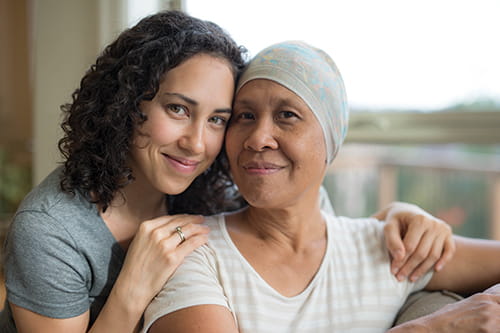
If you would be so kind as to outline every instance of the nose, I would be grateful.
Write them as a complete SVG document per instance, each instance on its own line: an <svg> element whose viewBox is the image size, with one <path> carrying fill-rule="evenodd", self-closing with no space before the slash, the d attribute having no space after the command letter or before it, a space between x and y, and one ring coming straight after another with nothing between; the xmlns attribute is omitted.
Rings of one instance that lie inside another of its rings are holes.
<svg viewBox="0 0 500 333"><path fill-rule="evenodd" d="M273 123L270 119L261 119L256 121L254 125L248 129L247 136L244 142L244 148L250 150L259 152L264 151L269 149L273 150L278 148L278 144L276 136L277 134L276 129Z"/></svg>
<svg viewBox="0 0 500 333"><path fill-rule="evenodd" d="M197 124L195 123L190 126L186 127L185 131L179 140L179 146L184 150L188 152L193 155L197 155L203 153L205 149L205 126L202 124Z"/></svg>

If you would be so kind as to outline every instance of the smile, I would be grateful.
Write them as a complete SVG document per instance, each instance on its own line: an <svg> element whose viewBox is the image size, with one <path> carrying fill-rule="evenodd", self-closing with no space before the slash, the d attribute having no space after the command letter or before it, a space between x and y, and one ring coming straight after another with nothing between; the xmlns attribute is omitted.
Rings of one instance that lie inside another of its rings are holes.
<svg viewBox="0 0 500 333"><path fill-rule="evenodd" d="M243 168L248 174L259 175L266 175L275 173L279 171L285 167L273 163L267 162L249 162L244 164L243 163Z"/></svg>
<svg viewBox="0 0 500 333"><path fill-rule="evenodd" d="M177 171L181 173L189 174L195 171L200 162L198 161L191 160L180 157L165 154L161 154L165 157L166 160L169 164L171 166Z"/></svg>

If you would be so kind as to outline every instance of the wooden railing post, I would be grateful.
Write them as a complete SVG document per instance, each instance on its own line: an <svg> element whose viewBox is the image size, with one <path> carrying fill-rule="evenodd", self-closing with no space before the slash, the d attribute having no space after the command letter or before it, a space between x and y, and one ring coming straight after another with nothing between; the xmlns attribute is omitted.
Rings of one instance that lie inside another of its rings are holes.
<svg viewBox="0 0 500 333"><path fill-rule="evenodd" d="M491 218L490 223L491 237L496 240L500 240L500 174L498 173L493 176L493 180L491 192Z"/></svg>
<svg viewBox="0 0 500 333"><path fill-rule="evenodd" d="M389 165L381 165L379 171L379 176L378 199L378 205L379 209L383 207L396 200L397 200L397 172L396 167Z"/></svg>

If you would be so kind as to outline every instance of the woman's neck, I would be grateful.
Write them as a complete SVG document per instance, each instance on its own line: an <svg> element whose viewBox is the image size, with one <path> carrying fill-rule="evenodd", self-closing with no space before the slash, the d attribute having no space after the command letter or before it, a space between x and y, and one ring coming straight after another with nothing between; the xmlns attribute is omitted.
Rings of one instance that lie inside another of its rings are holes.
<svg viewBox="0 0 500 333"><path fill-rule="evenodd" d="M104 212L99 213L118 243L126 250L142 222L167 214L166 195L150 188L149 189L138 182L134 181L118 192L115 195L111 203Z"/></svg>
<svg viewBox="0 0 500 333"><path fill-rule="evenodd" d="M277 245L283 245L288 246L294 251L299 251L307 246L312 242L325 239L326 235L326 226L319 205L319 199L317 198L311 202L302 202L293 206L284 208L275 208L271 209L267 208L249 207L240 213L236 223L245 232L253 234L258 238Z"/></svg>

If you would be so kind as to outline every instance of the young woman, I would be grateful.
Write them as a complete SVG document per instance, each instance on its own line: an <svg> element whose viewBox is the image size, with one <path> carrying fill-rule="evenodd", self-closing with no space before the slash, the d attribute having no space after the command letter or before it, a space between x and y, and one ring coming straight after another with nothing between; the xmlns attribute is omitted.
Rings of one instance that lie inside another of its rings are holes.
<svg viewBox="0 0 500 333"><path fill-rule="evenodd" d="M122 33L115 42L109 45L82 79L80 88L74 93L72 104L65 106L64 135L59 146L65 158L64 165L53 172L25 199L14 218L7 240L5 269L8 303L0 321L1 332L92 332L132 332L138 324L145 308L186 254L205 242L208 229L201 225L201 215L165 215L180 212L207 214L226 208L221 200L229 183L219 155L227 122L230 118L235 79L244 64L243 51L227 34L214 24L202 21L179 12L164 12L144 19L134 27Z"/></svg>
<svg viewBox="0 0 500 333"><path fill-rule="evenodd" d="M5 270L8 301L0 319L0 332L133 332L139 325L143 311L186 255L206 241L208 228L200 224L204 215L220 212L238 204L227 196L232 185L220 152L231 113L235 79L244 65L244 50L216 25L178 12L162 12L147 18L123 33L108 47L82 79L80 88L73 94L73 102L65 107L64 136L58 145L65 159L63 166L57 169L29 194L16 213L7 239ZM425 224L419 223L418 210L404 208L407 217L398 217L404 224L416 216L404 240L410 249L397 266L399 274L408 275L421 261L415 253L431 258L422 264L431 266L442 253L441 264L453 250L451 246L442 254L449 231L443 224L427 217ZM395 248L402 246L399 232L392 232ZM428 250L434 243L437 253Z"/></svg>
<svg viewBox="0 0 500 333"><path fill-rule="evenodd" d="M269 47L257 54L239 80L231 123L228 129L225 146L233 178L248 207L233 213L213 216L205 220L211 229L208 242L187 257L146 311L144 331L185 333L308 332L385 332L390 328L402 304L410 293L424 289L431 290L446 289L462 293L476 292L500 281L500 266L495 264L500 253L500 242L456 238L457 253L441 272L429 272L417 281L397 281L390 272L390 259L384 243L383 227L376 219L351 219L328 214L320 209L318 192L328 167L339 150L346 133L348 112L343 81L332 59L322 51L301 42L283 42ZM489 311L478 311L480 306L466 307L472 315L461 317L453 309L394 329L405 332L469 332L482 331L486 325L497 332L500 322L500 296L487 295L482 301L490 306Z"/></svg>

